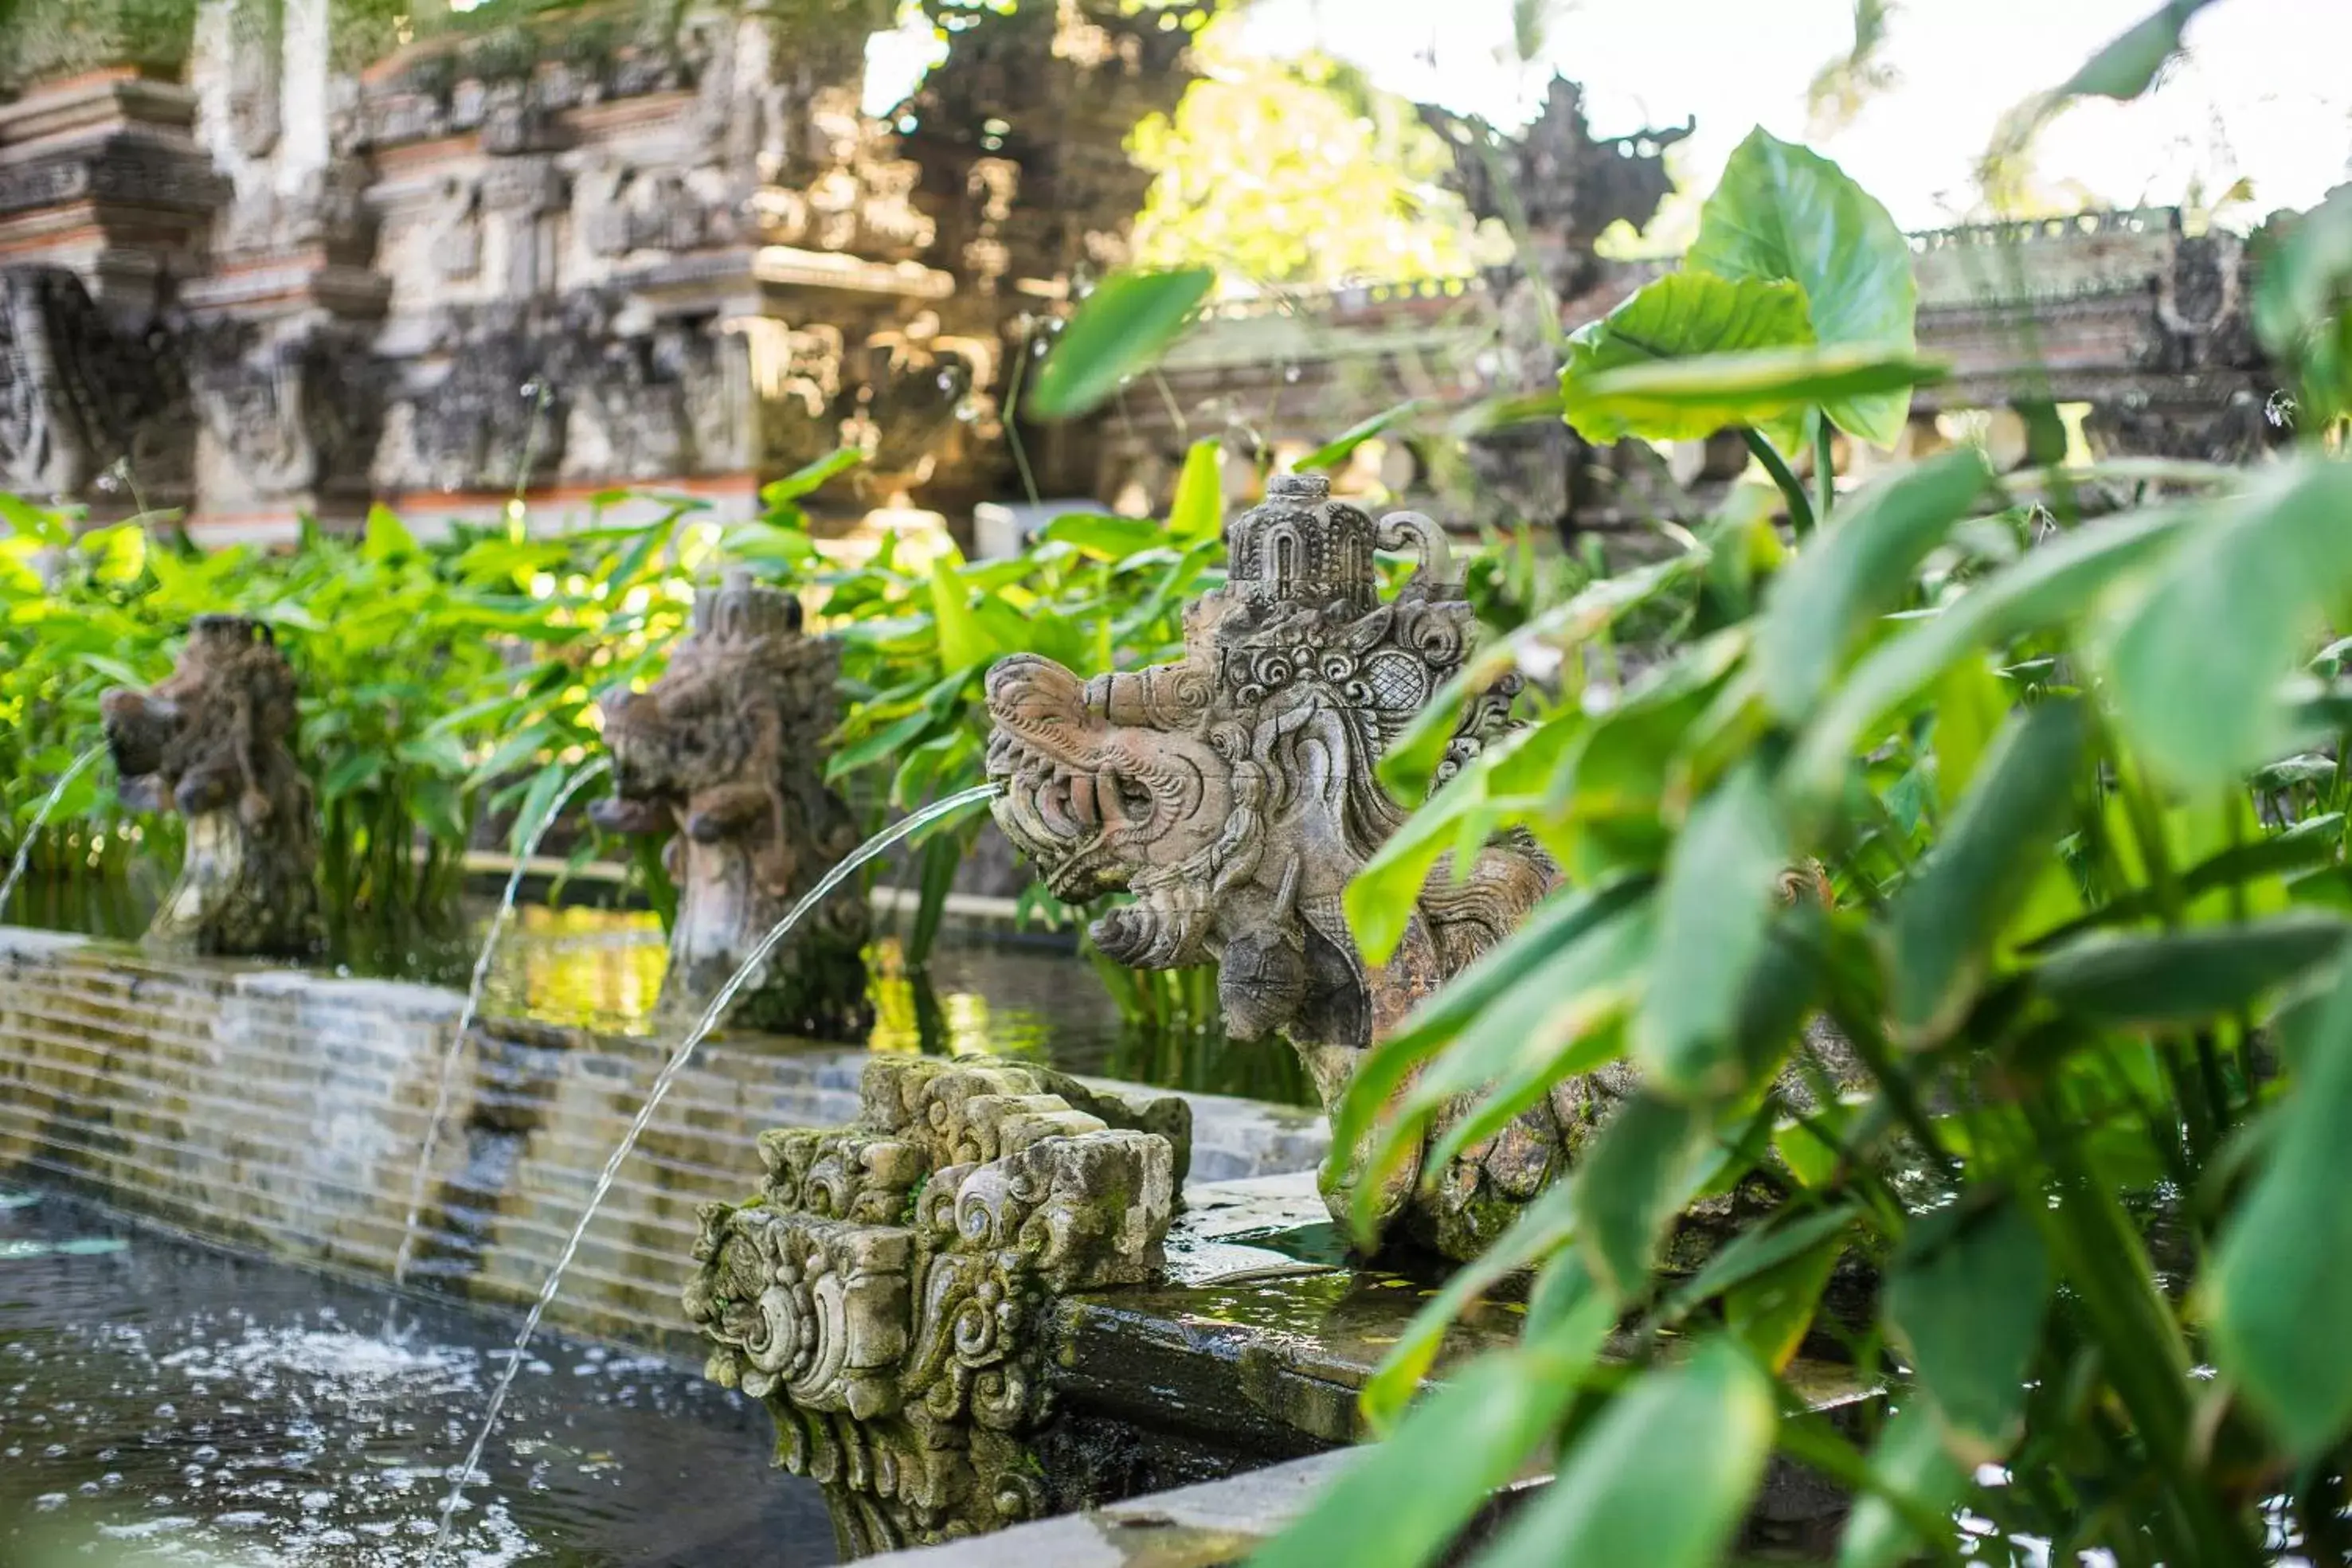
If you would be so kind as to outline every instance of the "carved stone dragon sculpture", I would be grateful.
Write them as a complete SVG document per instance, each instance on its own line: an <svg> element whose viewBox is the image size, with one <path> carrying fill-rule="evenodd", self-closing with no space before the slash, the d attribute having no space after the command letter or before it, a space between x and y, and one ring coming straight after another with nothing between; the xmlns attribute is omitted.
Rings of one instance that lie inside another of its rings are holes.
<svg viewBox="0 0 2352 1568"><path fill-rule="evenodd" d="M704 1009L775 923L860 841L849 810L824 781L822 742L838 722L837 650L824 640L802 635L799 601L738 573L698 596L693 631L676 646L666 673L648 691L609 695L602 704L604 737L614 762L614 794L591 810L610 831L674 836L665 858L679 897L659 1011L691 1014ZM830 1038L861 1038L871 1020L862 956L868 918L856 888L847 887L822 905L748 984L733 1017L750 1027Z"/></svg>
<svg viewBox="0 0 2352 1568"><path fill-rule="evenodd" d="M196 618L173 674L151 689L112 688L100 699L105 728L126 801L146 810L177 810L185 820L185 852L180 876L155 915L147 936L153 943L214 954L299 956L317 946L319 927L314 875L318 856L312 792L289 748L298 722L294 673L266 626L243 617L215 613Z"/></svg>
<svg viewBox="0 0 2352 1568"><path fill-rule="evenodd" d="M1155 1276L1189 1154L1190 1106L1173 1095L1131 1104L1030 1063L878 1055L865 1069L859 1121L847 1128L773 1130L760 1138L767 1178L751 1202L704 1206L684 1310L712 1344L708 1375L765 1402L777 1423L780 1463L824 1485L845 1555L860 1555L988 1531L1086 1500L1060 1498L1026 1442L1051 1416L1047 1373L1052 1299L1066 1292L1142 1282Z"/></svg>
<svg viewBox="0 0 2352 1568"><path fill-rule="evenodd" d="M1445 862L1427 881L1396 955L1382 967L1364 963L1341 914L1342 890L1407 815L1374 779L1377 759L1465 661L1472 621L1437 525L1412 512L1380 520L1331 498L1321 476L1284 476L1228 530L1229 582L1193 606L1179 663L1082 679L1039 655L1014 654L989 671L989 777L1003 787L994 814L1010 839L1037 862L1056 896L1076 903L1124 889L1134 897L1093 924L1092 940L1114 960L1152 969L1215 962L1226 1031L1244 1040L1281 1032L1297 1048L1327 1106L1336 1105L1365 1049L1398 1026L1416 1003L1508 932L1556 882L1555 867L1524 839L1491 842L1461 877ZM1384 1207L1412 1236L1455 1256L1473 1256L1555 1171L1578 1133L1545 1104L1463 1158L1423 1197L1409 1168L1384 1193ZM1507 682L1466 705L1441 776L1450 775L1504 731L1514 685ZM1374 549L1417 549L1422 565L1391 600L1378 591ZM1360 1161L1349 1158L1326 1172L1325 1197L1344 1213Z"/></svg>

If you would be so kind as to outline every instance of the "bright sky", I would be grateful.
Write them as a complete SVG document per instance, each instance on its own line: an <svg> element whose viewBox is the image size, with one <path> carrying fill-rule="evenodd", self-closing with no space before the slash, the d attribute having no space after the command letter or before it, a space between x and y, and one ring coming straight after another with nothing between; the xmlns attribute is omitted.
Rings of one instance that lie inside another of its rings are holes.
<svg viewBox="0 0 2352 1568"><path fill-rule="evenodd" d="M1852 0L1568 0L1556 10L1542 66L1529 71L1510 57L1510 0L1259 0L1243 23L1250 47L1282 56L1318 47L1358 64L1387 89L1506 122L1524 120L1538 103L1552 66L1584 84L1594 132L1606 135L1697 118L1685 177L1706 191L1733 147L1757 123L1789 140L1806 136L1805 89L1817 69L1852 47ZM2189 56L2152 95L2134 104L2081 103L2048 129L2038 144L2037 169L2047 183L2077 182L2103 203L2175 204L2200 177L2210 198L2242 175L2254 182L2253 202L2223 220L2243 228L2280 206L2305 207L2352 175L2352 0L2220 0L2189 24ZM2084 58L2153 9L2156 0L1900 0L1884 57L1901 78L1840 134L1817 143L1913 229L1949 223L1975 199L1969 173L2005 109L2063 79Z"/></svg>

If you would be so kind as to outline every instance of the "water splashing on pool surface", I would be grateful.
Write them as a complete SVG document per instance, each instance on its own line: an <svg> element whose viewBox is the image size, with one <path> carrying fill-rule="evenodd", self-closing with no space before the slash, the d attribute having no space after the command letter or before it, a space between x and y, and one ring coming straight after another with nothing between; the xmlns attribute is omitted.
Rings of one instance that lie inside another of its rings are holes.
<svg viewBox="0 0 2352 1568"><path fill-rule="evenodd" d="M399 1343L371 1331L384 1306L380 1293L160 1237L128 1232L66 1201L16 1195L0 1210L0 1563L232 1568L420 1568L435 1547L433 1511L487 1388L503 1369L505 1332L457 1308L416 1302ZM521 1369L502 1443L482 1463L497 1495L463 1512L444 1562L465 1568L729 1568L832 1560L832 1529L815 1488L782 1483L767 1469L768 1420L756 1407L664 1363L551 1337Z"/></svg>

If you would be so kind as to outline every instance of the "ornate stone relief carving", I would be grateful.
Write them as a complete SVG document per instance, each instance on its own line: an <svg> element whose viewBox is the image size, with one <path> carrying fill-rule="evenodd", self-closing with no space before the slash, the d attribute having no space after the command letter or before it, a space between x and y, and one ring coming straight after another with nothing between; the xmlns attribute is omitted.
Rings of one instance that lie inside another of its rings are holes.
<svg viewBox="0 0 2352 1568"><path fill-rule="evenodd" d="M185 853L179 879L163 902L147 934L151 942L215 954L300 956L317 943L316 840L311 790L289 749L297 725L295 676L266 625L236 615L197 617L173 675L151 689L114 688L101 698L105 728L126 801L149 810L176 810L185 820Z"/></svg>
<svg viewBox="0 0 2352 1568"><path fill-rule="evenodd" d="M823 779L824 741L838 723L837 647L802 633L799 601L738 573L698 596L693 632L677 643L663 677L646 692L616 694L603 703L604 737L614 760L614 796L594 808L598 821L618 831L672 836L667 862L679 894L660 1009L672 1015L698 1013L793 903L858 843L860 835L847 808ZM845 886L814 914L745 988L733 1017L751 1027L831 1038L860 1038L872 1020L861 951L868 930L866 904L856 886Z"/></svg>
<svg viewBox="0 0 2352 1568"><path fill-rule="evenodd" d="M20 264L0 267L0 486L33 496L84 497L102 476L120 466L131 487L150 497L184 495L191 476L194 419L176 352L160 328L141 334L118 331L101 317L78 276L63 267Z"/></svg>
<svg viewBox="0 0 2352 1568"><path fill-rule="evenodd" d="M226 451L257 497L276 500L314 493L365 495L368 468L382 426L385 371L373 358L362 331L318 323L273 339L257 324L224 319L191 326L184 335L196 407L213 438Z"/></svg>
<svg viewBox="0 0 2352 1568"><path fill-rule="evenodd" d="M449 310L436 342L447 355L447 370L441 382L408 401L408 455L393 477L404 487L502 491L553 475L562 462L572 387L554 361L587 340L579 321L566 321L561 313L504 307L480 310Z"/></svg>
<svg viewBox="0 0 2352 1568"><path fill-rule="evenodd" d="M772 317L737 318L730 323L745 340L751 389L757 399L761 455L770 464L788 470L821 457L840 444L845 342L840 328L822 321L797 328Z"/></svg>
<svg viewBox="0 0 2352 1568"><path fill-rule="evenodd" d="M705 1207L685 1311L714 1345L707 1370L715 1380L763 1399L778 1424L780 1462L826 1485L845 1550L857 1553L932 1542L1033 1519L1047 1510L1046 1483L1023 1439L1048 1419L1048 1307L1062 1293L1148 1281L1156 1275L1189 1149L1190 1109L1172 1095L1136 1107L1026 1062L877 1056L866 1067L858 1122L841 1130L780 1129L760 1139L767 1179L751 1203Z"/></svg>
<svg viewBox="0 0 2352 1568"><path fill-rule="evenodd" d="M1379 520L1329 497L1321 476L1284 476L1228 531L1230 581L1192 608L1181 663L1081 680L1051 660L1023 653L1002 661L988 674L989 776L1004 787L994 811L1009 838L1036 862L1057 897L1082 902L1123 888L1134 896L1090 927L1096 946L1117 961L1155 969L1215 962L1226 1030L1243 1040L1283 1032L1298 1050L1327 1105L1336 1103L1363 1051L1402 1020L1414 1004L1507 933L1555 883L1555 869L1528 841L1496 841L1459 874L1444 862L1428 879L1395 957L1377 968L1362 962L1341 913L1342 888L1405 818L1373 777L1379 757L1465 660L1472 622L1437 525L1411 512ZM1454 1255L1470 1256L1549 1177L1584 1124L1543 1105L1464 1157L1432 1195L1416 1191L1410 1170L1383 1195L1385 1208L1410 1232ZM1441 774L1447 778L1507 729L1512 682L1466 704ZM1423 563L1391 600L1378 594L1374 549L1417 549ZM1326 1198L1341 1213L1358 1177L1352 1166L1327 1178Z"/></svg>

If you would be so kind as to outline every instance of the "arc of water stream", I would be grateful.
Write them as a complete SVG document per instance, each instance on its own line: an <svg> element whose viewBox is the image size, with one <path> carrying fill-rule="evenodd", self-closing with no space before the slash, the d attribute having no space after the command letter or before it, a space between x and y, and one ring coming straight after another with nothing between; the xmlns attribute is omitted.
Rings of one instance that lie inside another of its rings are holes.
<svg viewBox="0 0 2352 1568"><path fill-rule="evenodd" d="M11 896L26 871L40 831L75 779L108 749L104 742L86 749L58 779L37 810L14 858L5 878L0 880L0 918L5 918Z"/></svg>
<svg viewBox="0 0 2352 1568"><path fill-rule="evenodd" d="M414 1172L400 1240L392 1272L393 1285L401 1286L413 1256L423 1200L442 1126L454 1090L456 1071L469 1029L477 1017L497 946L511 917L530 860L572 796L586 783L609 770L610 758L597 758L572 775L517 846L514 863L471 972L467 992L454 1033L440 1063L433 1105Z"/></svg>
<svg viewBox="0 0 2352 1568"><path fill-rule="evenodd" d="M605 1163L584 1209L546 1279L512 1345L506 1366L493 1390L481 1426L443 1504L433 1545L422 1568L436 1568L447 1549L455 1514L480 1461L524 1361L526 1350L583 1239L588 1228L657 1107L702 1040L715 1030L743 987L802 919L866 862L923 827L1000 793L1002 786L990 782L930 803L866 841L832 869L772 927L698 1017L656 1077L623 1138Z"/></svg>

